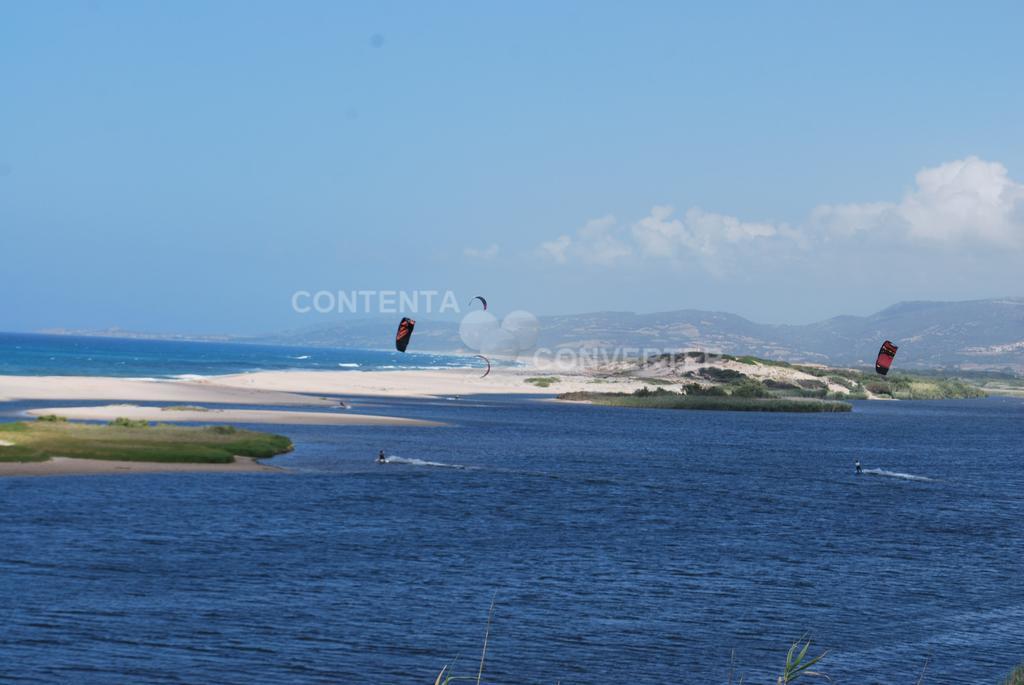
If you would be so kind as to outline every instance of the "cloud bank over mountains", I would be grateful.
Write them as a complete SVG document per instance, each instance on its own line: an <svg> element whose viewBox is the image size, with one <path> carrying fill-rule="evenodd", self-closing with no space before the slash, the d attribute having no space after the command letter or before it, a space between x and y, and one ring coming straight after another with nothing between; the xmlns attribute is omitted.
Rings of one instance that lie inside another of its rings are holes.
<svg viewBox="0 0 1024 685"><path fill-rule="evenodd" d="M1024 185L1012 179L1004 165L972 156L920 170L899 201L818 205L810 210L805 220L796 225L769 220L751 221L694 207L679 213L670 205L654 205L647 216L625 223L610 214L590 220L574 232L562 234L537 246L537 254L557 265L580 263L607 267L663 262L680 269L699 267L714 275L723 276L757 262L762 268L766 259L775 264L788 260L810 260L848 257L862 251L893 251L906 254L940 250L976 251L1024 251Z"/></svg>

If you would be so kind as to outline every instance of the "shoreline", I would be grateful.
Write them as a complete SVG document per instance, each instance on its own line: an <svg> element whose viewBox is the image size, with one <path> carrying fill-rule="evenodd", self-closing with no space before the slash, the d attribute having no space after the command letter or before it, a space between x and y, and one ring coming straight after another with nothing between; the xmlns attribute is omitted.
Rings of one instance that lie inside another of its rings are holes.
<svg viewBox="0 0 1024 685"><path fill-rule="evenodd" d="M161 407L116 404L84 407L53 407L30 409L24 412L25 416L34 417L56 415L72 420L97 421L111 421L118 418L163 423L186 422L192 423L233 424L299 425L398 426L433 427L447 425L440 422L379 415L347 413L336 413L258 409L235 409L167 410Z"/></svg>
<svg viewBox="0 0 1024 685"><path fill-rule="evenodd" d="M336 402L327 398L293 392L280 392L253 387L243 388L215 383L216 375L199 379L161 380L97 376L22 376L2 375L0 379L0 402L51 400L96 401L142 401L287 406L336 406Z"/></svg>
<svg viewBox="0 0 1024 685"><path fill-rule="evenodd" d="M380 370L376 371L344 370L310 371L306 370L264 371L210 377L209 382L219 387L238 389L249 388L291 394L307 392L320 395L407 398L439 398L479 395L531 395L554 396L562 392L592 389L600 381L600 387L618 391L631 392L650 383L638 378L597 379L578 370L556 372L533 368L494 368L486 378L481 377L479 368L446 368L437 369ZM542 376L557 376L558 381L544 388L526 380Z"/></svg>
<svg viewBox="0 0 1024 685"><path fill-rule="evenodd" d="M261 371L176 380L159 380L96 376L20 376L0 375L0 402L27 401L162 402L185 404L223 404L298 407L307 406L338 407L337 397L437 398L456 396L510 394L554 396L562 392L587 390L595 387L595 379L579 371L557 373L559 381L543 388L527 382L528 378L553 373L535 369L496 368L485 378L481 378L479 368L446 368L366 371L358 370L314 370ZM601 380L600 388L607 390L629 392L644 386L643 379L624 378Z"/></svg>
<svg viewBox="0 0 1024 685"><path fill-rule="evenodd" d="M126 461L61 457L55 457L42 461L20 462L0 462L0 478L17 477L42 477L171 473L288 473L287 469L264 464L252 457L235 456L235 461L229 464L208 464L194 463Z"/></svg>

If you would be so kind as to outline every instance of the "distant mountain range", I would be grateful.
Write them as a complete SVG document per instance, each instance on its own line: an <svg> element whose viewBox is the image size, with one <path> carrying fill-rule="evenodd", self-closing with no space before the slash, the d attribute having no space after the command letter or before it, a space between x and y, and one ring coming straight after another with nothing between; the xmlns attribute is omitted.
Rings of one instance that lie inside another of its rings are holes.
<svg viewBox="0 0 1024 685"><path fill-rule="evenodd" d="M899 346L896 368L982 370L1024 372L1024 297L954 302L902 302L869 316L841 316L806 325L779 325L755 323L737 315L699 310L686 310L649 314L602 312L540 318L541 329L538 348L655 348L665 350L694 349L799 362L860 366L872 364L882 341L889 338ZM335 325L309 328L250 340L264 343L381 349L390 345L397 321L376 318L341 322ZM413 348L422 351L466 351L458 333L458 323L418 317Z"/></svg>

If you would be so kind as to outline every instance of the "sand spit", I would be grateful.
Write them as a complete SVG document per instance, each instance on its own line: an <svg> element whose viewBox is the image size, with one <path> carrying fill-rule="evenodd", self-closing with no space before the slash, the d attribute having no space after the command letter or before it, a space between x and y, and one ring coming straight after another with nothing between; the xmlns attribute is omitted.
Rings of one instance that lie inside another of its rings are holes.
<svg viewBox="0 0 1024 685"><path fill-rule="evenodd" d="M170 463L158 462L120 461L56 457L40 462L0 462L0 477L21 476L111 475L118 474L203 472L218 473L247 473L262 472L285 473L283 469L263 464L250 457L237 456L234 463L225 464Z"/></svg>
<svg viewBox="0 0 1024 685"><path fill-rule="evenodd" d="M240 389L247 388L290 393L305 392L319 395L397 397L445 397L477 395L513 394L554 395L565 392L601 389L608 392L630 392L645 385L644 381L632 378L599 379L576 372L539 371L535 369L494 369L486 378L482 378L480 369L440 369L435 370L365 371L267 371L213 377L210 381L218 385ZM549 376L557 377L558 381L543 389L525 381L528 377Z"/></svg>
<svg viewBox="0 0 1024 685"><path fill-rule="evenodd" d="M91 407L54 407L35 409L24 412L30 416L55 415L77 420L110 421L119 418L157 422L187 422L221 424L230 423L259 424L344 425L370 426L374 425L427 427L445 425L437 422L405 418L347 413L340 409L337 413L300 411L231 409L187 410L167 410L160 407L129 405L106 405Z"/></svg>
<svg viewBox="0 0 1024 685"><path fill-rule="evenodd" d="M0 376L0 402L20 400L61 400L124 401L240 404L291 406L329 406L337 403L326 398L270 390L252 386L243 388L216 384L215 377L196 380L160 380L105 377L63 376Z"/></svg>

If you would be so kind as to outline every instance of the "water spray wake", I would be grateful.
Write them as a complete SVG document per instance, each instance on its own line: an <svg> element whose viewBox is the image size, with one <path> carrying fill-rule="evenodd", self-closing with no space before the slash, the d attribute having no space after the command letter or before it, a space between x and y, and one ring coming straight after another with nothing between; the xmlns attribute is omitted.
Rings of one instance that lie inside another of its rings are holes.
<svg viewBox="0 0 1024 685"><path fill-rule="evenodd" d="M477 468L464 465L444 463L418 459L414 458L405 458L397 456L387 456L384 463L389 464L395 464L426 467L447 468L464 470Z"/></svg>
<svg viewBox="0 0 1024 685"><path fill-rule="evenodd" d="M894 472L882 469L874 468L876 469L863 469L862 473L865 475L874 475L923 482L934 482L934 479L923 476L898 472Z"/></svg>

